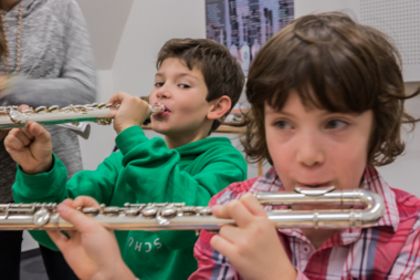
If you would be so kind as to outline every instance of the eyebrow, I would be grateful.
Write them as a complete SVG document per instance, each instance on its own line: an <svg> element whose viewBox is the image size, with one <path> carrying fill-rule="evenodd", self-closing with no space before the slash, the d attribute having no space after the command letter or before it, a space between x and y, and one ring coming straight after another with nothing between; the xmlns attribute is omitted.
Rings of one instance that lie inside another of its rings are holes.
<svg viewBox="0 0 420 280"><path fill-rule="evenodd" d="M361 113L343 112L333 112L325 111L325 110L318 115L321 117L325 117L331 115L349 115L353 117L357 117L357 116L361 115ZM290 112L278 110L273 110L271 107L269 111L266 111L267 115L274 115L278 114L282 115L293 118L294 116L293 112Z"/></svg>
<svg viewBox="0 0 420 280"><path fill-rule="evenodd" d="M189 73L182 73L175 75L176 78L180 78L187 77L192 78L196 80L199 80L199 78L194 75L193 75ZM165 77L165 74L157 72L155 75L155 77Z"/></svg>
<svg viewBox="0 0 420 280"><path fill-rule="evenodd" d="M280 110L276 110L270 107L266 110L267 115L268 114L280 114L289 116L293 116L293 114L286 111Z"/></svg>

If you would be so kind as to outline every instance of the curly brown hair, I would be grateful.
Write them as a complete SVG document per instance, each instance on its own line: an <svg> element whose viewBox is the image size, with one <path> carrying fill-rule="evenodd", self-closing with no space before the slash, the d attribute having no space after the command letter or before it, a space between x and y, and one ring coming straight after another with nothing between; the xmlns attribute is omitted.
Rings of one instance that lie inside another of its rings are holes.
<svg viewBox="0 0 420 280"><path fill-rule="evenodd" d="M242 70L239 64L226 47L216 42L209 39L192 39L188 38L182 39L176 39L168 40L162 47L159 52L156 64L157 70L166 58L177 58L183 61L190 70L197 68L203 75L208 91L206 101L212 101L224 95L230 96L232 107L236 104L240 97L244 84L245 78ZM212 126L211 131L215 131L221 122L215 121Z"/></svg>
<svg viewBox="0 0 420 280"><path fill-rule="evenodd" d="M6 40L4 27L3 22L3 20L0 20L0 61L6 58L7 56L8 50Z"/></svg>
<svg viewBox="0 0 420 280"><path fill-rule="evenodd" d="M379 166L390 163L405 150L400 133L401 125L405 122L414 125L417 120L404 112L404 101L420 93L420 89L409 96L406 95L400 65L401 60L397 50L383 33L371 27L354 22L349 16L338 12L330 12L304 16L293 21L268 41L257 55L250 68L246 88L246 94L251 106L250 112L246 115L248 128L242 142L249 159L256 161L265 159L272 163L266 144L264 122L264 105L267 104L277 110L282 109L292 90L296 91L305 106L323 109L333 112L361 113L372 109L374 116L374 123L368 151L368 163Z"/></svg>

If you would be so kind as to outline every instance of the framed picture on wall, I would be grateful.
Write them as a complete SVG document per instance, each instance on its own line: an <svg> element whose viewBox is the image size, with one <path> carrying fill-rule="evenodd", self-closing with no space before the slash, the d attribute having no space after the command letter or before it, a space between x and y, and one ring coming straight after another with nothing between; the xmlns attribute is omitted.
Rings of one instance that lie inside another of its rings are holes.
<svg viewBox="0 0 420 280"><path fill-rule="evenodd" d="M232 55L237 58L245 74L247 74L251 62L260 48L272 35L278 31L294 18L294 0L206 0L205 4L206 10L206 36L228 47Z"/></svg>

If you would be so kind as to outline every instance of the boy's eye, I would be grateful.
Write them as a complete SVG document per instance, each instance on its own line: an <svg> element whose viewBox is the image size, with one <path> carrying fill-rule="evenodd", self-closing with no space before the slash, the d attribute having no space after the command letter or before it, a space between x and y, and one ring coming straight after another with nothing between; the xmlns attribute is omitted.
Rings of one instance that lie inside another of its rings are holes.
<svg viewBox="0 0 420 280"><path fill-rule="evenodd" d="M292 124L289 121L285 120L278 120L273 123L274 126L280 129L288 129L292 128Z"/></svg>
<svg viewBox="0 0 420 280"><path fill-rule="evenodd" d="M178 87L182 89L186 89L192 87L188 84L184 83L180 83L179 85L178 83Z"/></svg>
<svg viewBox="0 0 420 280"><path fill-rule="evenodd" d="M154 87L156 88L160 88L159 87L163 86L164 82L157 81L154 83Z"/></svg>
<svg viewBox="0 0 420 280"><path fill-rule="evenodd" d="M326 129L340 129L344 128L350 124L344 120L334 119L332 120L327 121L326 125Z"/></svg>

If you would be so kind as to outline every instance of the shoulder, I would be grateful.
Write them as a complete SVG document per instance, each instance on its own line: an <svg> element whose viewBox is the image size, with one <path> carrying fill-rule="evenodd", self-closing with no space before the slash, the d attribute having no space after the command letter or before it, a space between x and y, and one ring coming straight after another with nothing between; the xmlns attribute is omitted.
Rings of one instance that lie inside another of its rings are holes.
<svg viewBox="0 0 420 280"><path fill-rule="evenodd" d="M36 1L32 1L29 5L28 3L27 9L34 11L34 10L43 9L51 9L54 13L60 12L76 7L79 9L81 8L76 0L38 0Z"/></svg>
<svg viewBox="0 0 420 280"><path fill-rule="evenodd" d="M206 148L208 152L225 156L226 154L239 155L243 157L241 153L238 148L235 147L229 138L225 137L208 137L204 139L203 139L201 143L199 144L204 145L206 145Z"/></svg>
<svg viewBox="0 0 420 280"><path fill-rule="evenodd" d="M74 16L78 16L82 15L80 7L77 1L75 0L44 0L44 4L43 7L51 12L51 13L56 15L63 19L62 17L65 16L65 18L74 17Z"/></svg>
<svg viewBox="0 0 420 280"><path fill-rule="evenodd" d="M200 140L202 143L206 143L210 145L225 147L233 147L232 143L230 139L226 137L219 137L209 136L211 137L207 137Z"/></svg>
<svg viewBox="0 0 420 280"><path fill-rule="evenodd" d="M121 163L123 159L123 155L121 151L119 150L115 150L117 151L114 151L105 158L104 162L114 162Z"/></svg>
<svg viewBox="0 0 420 280"><path fill-rule="evenodd" d="M382 278L386 276L389 279L419 279L412 276L417 270L420 264L420 202L418 198L411 194L401 190L392 188L391 190L395 195L395 200L398 210L399 221L397 226L394 231L389 227L375 227L364 229L366 238L360 239L364 242L370 239L372 243L368 247L374 246L375 251L373 261L378 274Z"/></svg>
<svg viewBox="0 0 420 280"><path fill-rule="evenodd" d="M79 4L78 3L76 0L44 0L46 6L47 5L56 7L60 7L67 8L76 7L80 8Z"/></svg>
<svg viewBox="0 0 420 280"><path fill-rule="evenodd" d="M420 264L420 200L413 195L403 191L392 189L395 193L399 212L400 219L397 231L392 234L390 238L383 240L383 251L378 246L378 251L385 252L388 257L393 254L398 255L392 265L392 269L389 275L389 279L419 279L418 276Z"/></svg>
<svg viewBox="0 0 420 280"><path fill-rule="evenodd" d="M242 154L232 143L229 138L223 137L209 137L187 144L182 147L177 149L182 153L186 153L188 154L193 153L202 155L204 157L208 158L209 161L217 160L230 161L237 161L238 159L245 162L244 156Z"/></svg>
<svg viewBox="0 0 420 280"><path fill-rule="evenodd" d="M250 179L240 182L236 182L231 184L220 192L213 196L208 205L224 204L239 197L245 193L249 192L256 181L257 181L258 177Z"/></svg>
<svg viewBox="0 0 420 280"><path fill-rule="evenodd" d="M33 21L40 22L42 23L43 19L48 20L48 24L59 25L67 24L68 21L73 21L84 17L77 1L75 0L26 0L25 15L31 17Z"/></svg>

